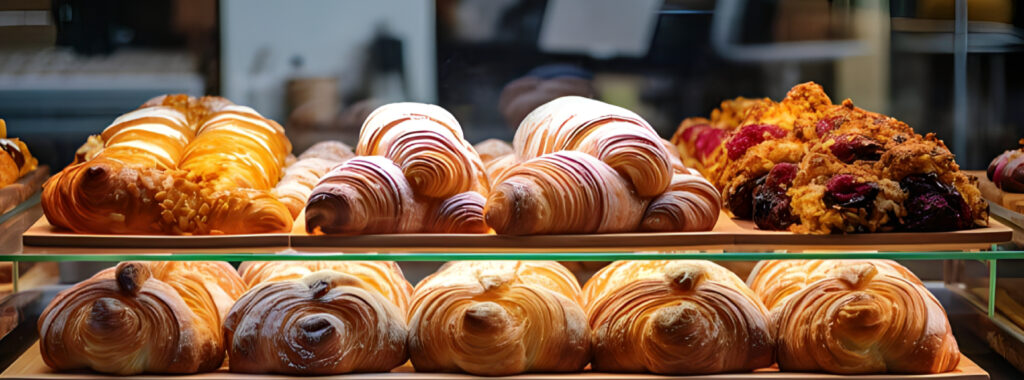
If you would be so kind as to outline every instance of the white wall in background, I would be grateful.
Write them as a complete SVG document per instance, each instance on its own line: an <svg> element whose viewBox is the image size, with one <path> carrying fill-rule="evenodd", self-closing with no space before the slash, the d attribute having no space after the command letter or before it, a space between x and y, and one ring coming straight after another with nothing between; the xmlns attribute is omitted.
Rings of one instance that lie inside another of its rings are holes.
<svg viewBox="0 0 1024 380"><path fill-rule="evenodd" d="M303 74L313 76L337 76L343 89L350 88L358 83L365 48L381 25L403 41L406 77L411 101L436 102L435 27L434 2L429 0L222 0L220 10L221 32L221 70L223 95L236 102L252 106L265 115L281 122L285 121L285 81L294 74L290 59L299 54L304 59Z"/></svg>

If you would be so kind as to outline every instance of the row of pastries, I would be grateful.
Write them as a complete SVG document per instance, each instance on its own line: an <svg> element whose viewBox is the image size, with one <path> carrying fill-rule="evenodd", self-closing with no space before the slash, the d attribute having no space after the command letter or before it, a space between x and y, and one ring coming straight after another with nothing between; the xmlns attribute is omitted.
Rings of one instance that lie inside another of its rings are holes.
<svg viewBox="0 0 1024 380"><path fill-rule="evenodd" d="M221 234L290 232L300 213L309 234L418 233L435 232L529 234L710 230L718 220L720 200L717 190L697 172L684 167L673 145L662 139L646 121L629 110L581 97L560 97L532 111L522 123L512 144L490 140L475 147L466 141L457 119L441 107L417 103L395 103L381 106L366 118L354 151L338 142L320 142L296 158L282 127L254 110L218 97L193 98L180 94L154 98L137 109L121 116L79 150L76 161L45 183L41 205L51 225L79 233L137 234Z"/></svg>
<svg viewBox="0 0 1024 380"><path fill-rule="evenodd" d="M600 270L581 288L573 274L559 263L522 261L450 262L412 288L394 262L246 262L236 271L224 262L123 262L60 293L39 318L40 350L45 364L59 371L87 369L112 374L208 372L226 366L231 372L299 374L308 375L390 371L408 361L419 372L462 372L479 375L508 375L527 372L579 372L589 364L592 371L694 374L750 371L778 364L781 371L813 371L845 374L886 372L935 373L953 371L961 358L943 308L912 273L895 262L882 260L768 261L759 263L746 282L725 268L706 260L617 261Z"/></svg>
<svg viewBox="0 0 1024 380"><path fill-rule="evenodd" d="M988 226L988 209L975 179L962 172L944 143L933 134L921 135L897 119L855 107L849 99L834 105L821 86L810 82L796 85L782 101L738 98L726 101L707 118L686 118L669 143L633 111L591 99L572 96L557 98L534 109L521 122L511 144L493 140L471 146L455 116L438 106L418 103L394 103L379 107L364 120L354 151L339 142L324 142L296 157L282 127L253 110L218 97L161 96L120 117L83 147L78 160L46 182L42 203L50 224L80 233L209 234L288 232L301 213L308 234L434 233L563 234L702 231L714 228L721 207L733 218L752 219L759 228L817 234L902 231L946 231Z"/></svg>

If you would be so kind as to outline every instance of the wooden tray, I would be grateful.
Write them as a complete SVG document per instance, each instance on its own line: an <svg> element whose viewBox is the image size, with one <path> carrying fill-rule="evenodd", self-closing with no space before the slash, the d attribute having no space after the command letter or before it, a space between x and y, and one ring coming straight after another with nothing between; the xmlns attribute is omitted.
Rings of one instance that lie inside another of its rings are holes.
<svg viewBox="0 0 1024 380"><path fill-rule="evenodd" d="M883 380L935 379L950 380L988 380L990 375L965 356L961 356L959 367L950 373L922 375L906 375L888 374L857 376L847 376L813 373L785 373L773 368L762 369L751 373L740 373L677 377L692 380L720 380L731 379L742 380L765 379L800 379L805 380L828 379L839 379L860 380L864 379ZM47 367L40 356L37 342L0 375L0 378L23 379L104 379L111 377L88 372L58 373ZM481 378L465 374L419 373L413 372L411 366L407 364L389 373L372 373L329 376L319 376L315 378L362 379L386 379L390 380L407 379L464 379ZM531 374L503 377L486 377L490 379L506 378L513 379L564 379L568 380L627 379L665 379L674 377L643 374L618 374L584 372L568 374ZM142 375L126 377L128 379L180 379L184 380L203 379L306 379L310 378L280 375L258 375L229 373L224 368L215 372L191 375Z"/></svg>
<svg viewBox="0 0 1024 380"><path fill-rule="evenodd" d="M6 214L15 209L18 205L27 200L40 190L43 183L49 176L49 168L45 165L41 165L34 170L19 178L16 182L0 188L0 220L6 219Z"/></svg>
<svg viewBox="0 0 1024 380"><path fill-rule="evenodd" d="M95 234L79 234L52 226L44 215L24 233L22 237L23 245L28 246L115 248L159 249L219 248L248 247L268 247L287 246L289 242L289 233L267 234L211 235L180 236L176 235L117 235Z"/></svg>

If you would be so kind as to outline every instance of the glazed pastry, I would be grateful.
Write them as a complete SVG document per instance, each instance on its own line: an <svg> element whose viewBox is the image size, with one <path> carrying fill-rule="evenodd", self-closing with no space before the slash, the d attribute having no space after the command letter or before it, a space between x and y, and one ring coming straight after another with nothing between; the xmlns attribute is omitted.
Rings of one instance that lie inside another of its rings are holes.
<svg viewBox="0 0 1024 380"><path fill-rule="evenodd" d="M27 145L19 139L15 138L8 138L7 134L5 121L0 118L0 148L4 152L0 154L0 188L12 184L36 168L38 164L38 160L34 157L28 149Z"/></svg>
<svg viewBox="0 0 1024 380"><path fill-rule="evenodd" d="M239 274L250 289L267 282L294 280L298 280L315 272L322 271L331 271L343 273L357 278L397 306L403 315L407 312L412 292L412 287L405 278L400 268L395 262L375 261L268 261L264 262L244 262L239 267Z"/></svg>
<svg viewBox="0 0 1024 380"><path fill-rule="evenodd" d="M598 101L576 96L566 96L551 101L537 108L524 119L517 130L513 144L519 160L524 162L543 155L566 150L574 150L589 154L601 160L625 177L634 186L636 194L642 197L652 197L660 194L670 185L672 173L671 153L662 145L662 140L650 125L639 116L629 110Z"/></svg>
<svg viewBox="0 0 1024 380"><path fill-rule="evenodd" d="M664 193L653 199L647 207L640 225L643 230L660 232L679 231L704 231L711 230L717 222L719 216L721 200L719 192L694 169L685 174L679 173L674 174L669 187Z"/></svg>
<svg viewBox="0 0 1024 380"><path fill-rule="evenodd" d="M747 371L770 366L774 361L774 342L770 334L767 311L749 288L732 272L709 261L660 260L656 261L616 261L598 272L584 285L583 292L590 326L593 332L593 370L598 371L623 372L651 372L659 374L699 374Z"/></svg>
<svg viewBox="0 0 1024 380"><path fill-rule="evenodd" d="M182 95L169 95L152 99L137 110L121 116L96 139L103 142L103 149L85 148L74 163L50 179L44 187L42 205L50 224L82 233L197 234L286 232L291 229L292 218L287 207L272 196L270 191L281 176L285 159L289 154L291 147L280 126L247 107L233 105L225 99L212 97L192 98Z"/></svg>
<svg viewBox="0 0 1024 380"><path fill-rule="evenodd" d="M483 199L490 187L482 162L472 146L463 139L461 128L450 113L437 106L415 103L395 103L380 107L368 117L361 130L356 157L329 171L313 190L306 204L306 228L308 233L347 234L440 232L455 233L482 233L488 230L482 222Z"/></svg>
<svg viewBox="0 0 1024 380"><path fill-rule="evenodd" d="M987 178L991 181L1000 189L1006 192L1020 193L1024 193L1024 148L1017 150L1008 150L993 159L987 169ZM1023 148L1024 146L1024 139L1018 141Z"/></svg>
<svg viewBox="0 0 1024 380"><path fill-rule="evenodd" d="M857 262L835 268L822 278L809 284L787 298L770 312L778 345L777 358L780 370L853 374L888 372L901 373L938 373L951 371L956 368L960 358L960 354L944 311L939 303L924 286L907 278L889 273L872 262Z"/></svg>
<svg viewBox="0 0 1024 380"><path fill-rule="evenodd" d="M636 229L643 215L647 201L635 195L630 184L611 167L593 156L577 151L561 151L529 160L509 170L503 177L502 181L492 192L485 207L486 223L499 234L514 234L519 235L569 233L603 233L632 231Z"/></svg>
<svg viewBox="0 0 1024 380"><path fill-rule="evenodd" d="M284 174L271 193L290 210L293 218L297 217L304 207L313 189L319 181L329 170L353 157L353 153L343 151L348 147L341 143L334 141L326 141L317 144L308 149L293 163L286 167Z"/></svg>
<svg viewBox="0 0 1024 380"><path fill-rule="evenodd" d="M988 210L974 181L962 172L944 143L932 134L921 136L904 123L890 117L856 108L849 99L835 105L819 85L809 82L794 86L782 101L739 99L722 103L722 108L712 113L712 119L692 118L684 121L673 138L686 163L698 168L721 191L725 210L733 217L752 220L761 229L815 234L902 231L942 231L987 226Z"/></svg>
<svg viewBox="0 0 1024 380"><path fill-rule="evenodd" d="M466 372L470 374L496 376L532 372L580 372L590 359L590 334L580 302L580 289L573 275L556 262L515 262L509 261L475 262L448 262L440 270L421 281L414 291L412 307L409 316L409 351L413 365L419 372Z"/></svg>
<svg viewBox="0 0 1024 380"><path fill-rule="evenodd" d="M781 304L790 296L814 282L826 277L838 269L864 262L870 262L878 271L905 279L915 283L921 284L920 280L910 271L894 261L887 260L766 260L758 262L747 279L747 285L753 290L768 309L773 309Z"/></svg>
<svg viewBox="0 0 1024 380"><path fill-rule="evenodd" d="M128 375L143 373L193 373L211 371L220 367L225 358L221 323L226 313L245 288L232 267L223 262L122 262L115 268L109 268L59 294L45 309L39 319L40 352L45 364L56 370L71 370L88 369L107 374Z"/></svg>
<svg viewBox="0 0 1024 380"><path fill-rule="evenodd" d="M224 333L231 371L246 373L278 373L300 375L323 375L356 372L386 372L407 361L406 339L407 329L402 311L377 291L377 287L349 274L326 270L313 273L296 280L273 281L260 284L241 297L231 310L224 324Z"/></svg>

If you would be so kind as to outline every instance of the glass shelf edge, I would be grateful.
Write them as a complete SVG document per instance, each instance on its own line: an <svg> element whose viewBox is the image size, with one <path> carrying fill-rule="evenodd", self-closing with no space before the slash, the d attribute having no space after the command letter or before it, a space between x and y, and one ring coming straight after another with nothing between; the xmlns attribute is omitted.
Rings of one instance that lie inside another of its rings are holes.
<svg viewBox="0 0 1024 380"><path fill-rule="evenodd" d="M491 253L333 253L191 253L157 254L150 253L128 254L0 254L0 261L33 262L112 261L129 261L133 260L148 261L253 261L304 260L354 260L377 261L454 261L477 260L537 260L582 261L649 260L667 259L672 260L690 259L695 260L740 261L805 259L887 259L910 260L991 260L1024 259L1024 251L989 251L973 252L944 251L940 252L817 252L783 253L733 252L717 253L643 253L621 252Z"/></svg>

